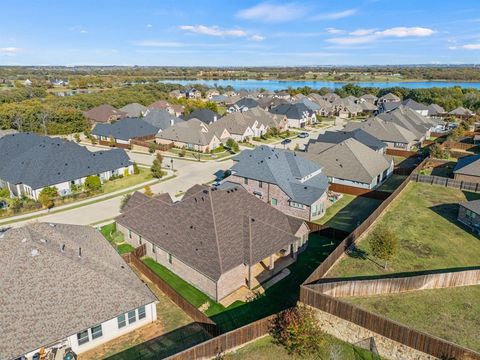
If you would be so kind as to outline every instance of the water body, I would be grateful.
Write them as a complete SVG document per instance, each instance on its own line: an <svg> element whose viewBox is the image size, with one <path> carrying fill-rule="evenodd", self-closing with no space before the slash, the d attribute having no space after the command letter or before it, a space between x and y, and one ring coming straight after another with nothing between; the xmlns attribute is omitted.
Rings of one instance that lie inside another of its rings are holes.
<svg viewBox="0 0 480 360"><path fill-rule="evenodd" d="M290 80L286 81L274 80L163 80L164 83L175 83L187 86L194 84L203 84L210 87L220 86L224 87L231 86L237 90L243 89L248 90L252 90L265 89L270 91L283 90L290 88L295 88L308 86L313 89L319 89L323 87L333 89L340 88L348 83L345 82L323 81L312 81ZM413 81L409 82L351 82L363 87L375 87L379 88L402 87L415 89L439 87L453 87L458 86L466 88L471 88L480 89L480 82L464 82L442 81Z"/></svg>

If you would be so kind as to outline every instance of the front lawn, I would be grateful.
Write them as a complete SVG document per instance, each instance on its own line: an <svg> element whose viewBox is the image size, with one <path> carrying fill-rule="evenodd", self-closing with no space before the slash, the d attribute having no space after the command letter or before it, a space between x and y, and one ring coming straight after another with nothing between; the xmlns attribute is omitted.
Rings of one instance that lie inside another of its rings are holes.
<svg viewBox="0 0 480 360"><path fill-rule="evenodd" d="M327 344L318 354L302 357L290 354L281 346L274 343L272 337L267 336L257 340L241 348L234 352L226 354L224 360L239 360L244 359L267 360L274 360L325 359L360 360L368 360L379 359L379 357L374 355L369 351L347 343L326 334ZM336 358L331 356L332 350L337 356Z"/></svg>
<svg viewBox="0 0 480 360"><path fill-rule="evenodd" d="M343 194L342 198L330 206L323 217L315 221L315 222L323 225L324 224L336 229L342 230L347 232L351 232L373 212L380 204L382 200L373 199L365 197L358 197L347 194Z"/></svg>
<svg viewBox="0 0 480 360"><path fill-rule="evenodd" d="M399 242L398 254L389 262L387 271L377 264L378 262L369 256L370 250L368 243L368 235L358 245L358 250L349 255L344 256L330 272L329 276L336 277L374 275L399 272L404 272L480 265L480 240L457 221L458 202L480 198L480 194L466 193L459 190L432 185L411 182L380 220L378 224L386 226L396 234Z"/></svg>
<svg viewBox="0 0 480 360"><path fill-rule="evenodd" d="M137 185L148 181L153 179L150 169L139 167L139 174L137 174L121 177L123 178L107 181L102 186L103 193L105 194L113 192Z"/></svg>
<svg viewBox="0 0 480 360"><path fill-rule="evenodd" d="M480 286L467 286L463 287L428 290L422 290L389 295L379 295L364 297L349 297L343 299L361 307L420 330L476 351L480 351L479 331L480 327Z"/></svg>

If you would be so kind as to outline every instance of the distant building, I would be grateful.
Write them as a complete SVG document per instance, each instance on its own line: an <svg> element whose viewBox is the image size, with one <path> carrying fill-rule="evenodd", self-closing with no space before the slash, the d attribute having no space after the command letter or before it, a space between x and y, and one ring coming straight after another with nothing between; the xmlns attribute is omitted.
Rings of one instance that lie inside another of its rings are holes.
<svg viewBox="0 0 480 360"><path fill-rule="evenodd" d="M98 106L84 112L85 117L93 123L107 123L129 116L126 112L119 110L108 104L105 104Z"/></svg>

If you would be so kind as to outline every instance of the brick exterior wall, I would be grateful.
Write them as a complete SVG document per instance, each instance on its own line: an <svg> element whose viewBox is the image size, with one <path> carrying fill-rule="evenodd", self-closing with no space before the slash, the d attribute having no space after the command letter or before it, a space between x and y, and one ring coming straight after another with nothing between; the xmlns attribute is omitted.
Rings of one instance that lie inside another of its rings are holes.
<svg viewBox="0 0 480 360"><path fill-rule="evenodd" d="M242 264L222 274L218 282L217 290L218 292L217 297L218 297L217 301L222 299L246 284L245 277L245 273L246 265Z"/></svg>
<svg viewBox="0 0 480 360"><path fill-rule="evenodd" d="M248 183L245 185L245 179L234 174L227 178L229 182L236 183L240 185L249 192L265 202L270 204L285 214L309 221L315 220L322 217L325 213L327 200L327 196L326 191L313 205L318 206L320 210L318 215L314 217L311 217L311 207L306 205L305 205L303 209L291 206L289 197L281 188L276 185L263 182L261 188L258 180L248 179ZM272 205L272 198L277 200L277 205ZM258 194L261 194L261 198Z"/></svg>
<svg viewBox="0 0 480 360"><path fill-rule="evenodd" d="M475 176L460 174L458 174L458 173L454 175L454 179L460 181L476 183L480 183L480 178L479 176Z"/></svg>

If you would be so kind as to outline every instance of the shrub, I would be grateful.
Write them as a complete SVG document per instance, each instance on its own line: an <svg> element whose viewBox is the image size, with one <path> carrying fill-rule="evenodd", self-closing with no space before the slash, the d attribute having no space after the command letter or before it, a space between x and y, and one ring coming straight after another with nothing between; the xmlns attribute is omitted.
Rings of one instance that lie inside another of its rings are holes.
<svg viewBox="0 0 480 360"><path fill-rule="evenodd" d="M84 185L85 189L93 191L100 190L102 185L99 176L95 175L91 175L87 177L84 183Z"/></svg>
<svg viewBox="0 0 480 360"><path fill-rule="evenodd" d="M146 185L144 188L144 194L150 197L154 196L153 195L153 193L149 185Z"/></svg>
<svg viewBox="0 0 480 360"><path fill-rule="evenodd" d="M439 159L447 159L451 156L450 155L449 151L443 148L442 147L441 145L437 144L432 144L434 145L430 146L429 151L431 157Z"/></svg>
<svg viewBox="0 0 480 360"><path fill-rule="evenodd" d="M155 152L157 148L156 144L152 142L152 143L149 144L148 150L150 154L156 153Z"/></svg>
<svg viewBox="0 0 480 360"><path fill-rule="evenodd" d="M75 141L78 143L80 143L81 140L80 137L79 133L75 133L74 136Z"/></svg>
<svg viewBox="0 0 480 360"><path fill-rule="evenodd" d="M123 209L130 199L132 195L133 194L127 194L123 196L121 200L120 207L120 211L124 210Z"/></svg>
<svg viewBox="0 0 480 360"><path fill-rule="evenodd" d="M140 170L137 163L135 161L133 164L133 171L135 175L138 175L140 172Z"/></svg>
<svg viewBox="0 0 480 360"><path fill-rule="evenodd" d="M54 199L59 196L58 195L58 191L56 187L47 187L43 188L39 195L38 199L42 206L48 209L52 208L54 205Z"/></svg>
<svg viewBox="0 0 480 360"><path fill-rule="evenodd" d="M298 306L279 313L274 319L270 327L270 334L276 343L285 347L288 353L303 356L316 353L320 350L326 341L324 334L320 329L316 319L312 310L303 306Z"/></svg>
<svg viewBox="0 0 480 360"><path fill-rule="evenodd" d="M178 157L182 157L182 158L186 156L186 150L183 148L182 148L178 155L180 156Z"/></svg>
<svg viewBox="0 0 480 360"><path fill-rule="evenodd" d="M0 188L0 199L5 199L10 198L10 193L8 189L9 188Z"/></svg>
<svg viewBox="0 0 480 360"><path fill-rule="evenodd" d="M234 152L238 152L239 150L239 146L237 142L232 138L229 138L226 143L226 146L232 150Z"/></svg>
<svg viewBox="0 0 480 360"><path fill-rule="evenodd" d="M384 268L387 269L387 262L395 256L398 250L398 240L396 234L386 227L384 226L378 226L372 233L369 238L369 245L373 256L386 262Z"/></svg>
<svg viewBox="0 0 480 360"><path fill-rule="evenodd" d="M161 178L164 174L161 167L162 165L163 158L161 154L159 153L158 153L151 167L151 172L153 177L157 178Z"/></svg>

